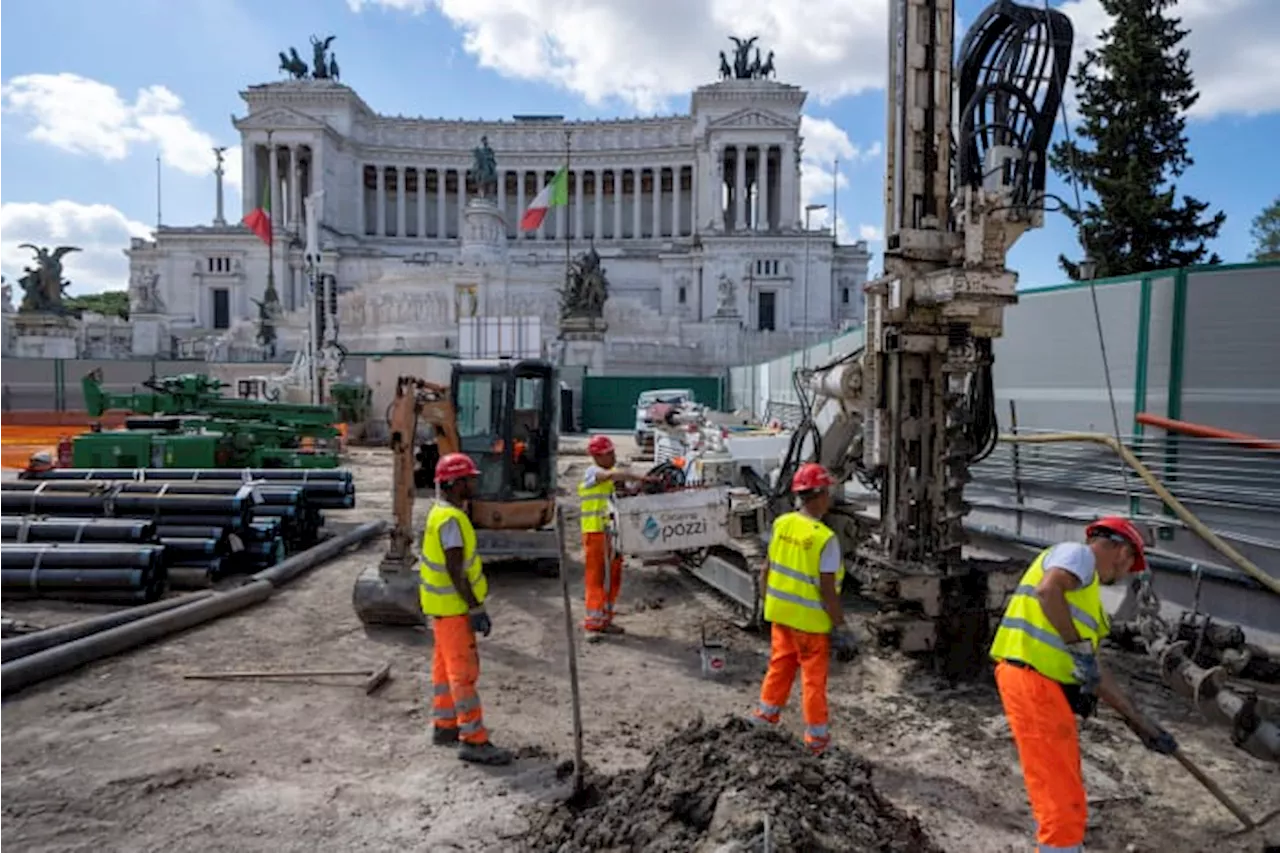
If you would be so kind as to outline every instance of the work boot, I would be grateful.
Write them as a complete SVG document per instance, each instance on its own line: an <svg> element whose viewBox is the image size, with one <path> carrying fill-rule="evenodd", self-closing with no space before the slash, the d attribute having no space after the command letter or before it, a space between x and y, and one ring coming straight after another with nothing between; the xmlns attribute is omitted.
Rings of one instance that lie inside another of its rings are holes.
<svg viewBox="0 0 1280 853"><path fill-rule="evenodd" d="M612 635L624 635L626 632L623 627L610 622L605 627L601 629L601 633Z"/></svg>
<svg viewBox="0 0 1280 853"><path fill-rule="evenodd" d="M458 754L459 759L472 763L494 766L509 765L513 759L511 751L496 746L489 742L478 744L463 742Z"/></svg>
<svg viewBox="0 0 1280 853"><path fill-rule="evenodd" d="M432 741L433 745L440 746L451 746L456 745L459 741L459 731L457 727L435 727L433 731Z"/></svg>

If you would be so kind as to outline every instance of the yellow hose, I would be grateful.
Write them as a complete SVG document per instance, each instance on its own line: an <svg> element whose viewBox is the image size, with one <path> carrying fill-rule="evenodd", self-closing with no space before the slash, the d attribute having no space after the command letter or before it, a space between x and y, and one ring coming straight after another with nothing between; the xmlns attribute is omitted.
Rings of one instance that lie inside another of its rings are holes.
<svg viewBox="0 0 1280 853"><path fill-rule="evenodd" d="M1130 468L1134 470L1171 511L1217 551L1263 586L1276 594L1280 594L1280 581L1262 570L1245 556L1211 530L1186 508L1184 504L1165 487L1142 461L1112 436L1098 433L1052 433L1031 435L1000 435L1000 441L1021 444L1038 444L1084 442L1105 445L1114 451Z"/></svg>

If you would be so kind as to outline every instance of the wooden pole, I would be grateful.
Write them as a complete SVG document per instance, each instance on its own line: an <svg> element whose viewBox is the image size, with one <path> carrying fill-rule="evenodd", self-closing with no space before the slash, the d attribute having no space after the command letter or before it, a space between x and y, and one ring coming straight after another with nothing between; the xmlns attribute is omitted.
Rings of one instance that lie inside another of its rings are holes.
<svg viewBox="0 0 1280 853"><path fill-rule="evenodd" d="M569 565L564 507L557 507L555 526L559 551L559 574L563 599L572 705L572 719L574 742L573 792L575 796L581 794L584 788L583 771L583 738L580 693L575 641L574 623L569 589L568 570Z"/></svg>

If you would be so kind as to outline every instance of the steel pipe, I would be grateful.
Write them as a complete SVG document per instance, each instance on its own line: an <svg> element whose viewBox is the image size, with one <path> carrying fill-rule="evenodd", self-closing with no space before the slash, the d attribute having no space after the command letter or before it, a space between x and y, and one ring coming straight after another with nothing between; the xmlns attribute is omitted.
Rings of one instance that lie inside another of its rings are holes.
<svg viewBox="0 0 1280 853"><path fill-rule="evenodd" d="M0 495L0 511L4 514L23 514L85 516L96 518L125 517L183 517L221 515L237 519L236 527L247 524L252 505L249 496L223 495L96 494L87 492L42 492L5 489Z"/></svg>
<svg viewBox="0 0 1280 853"><path fill-rule="evenodd" d="M266 580L277 586L284 584L352 545L359 544L382 533L387 525L383 519L364 523L345 533L333 537L301 553L295 555L270 568L250 576L256 580Z"/></svg>
<svg viewBox="0 0 1280 853"><path fill-rule="evenodd" d="M176 481L240 480L295 481L306 483L339 481L353 482L352 472L347 469L241 469L234 468L200 469L69 469L62 468L39 473L33 478L39 480L99 480Z"/></svg>
<svg viewBox="0 0 1280 853"><path fill-rule="evenodd" d="M124 544L80 544L66 543L16 544L4 546L0 554L0 565L4 570L69 569L84 570L107 569L158 569L163 563L163 547L156 544L128 545Z"/></svg>
<svg viewBox="0 0 1280 853"><path fill-rule="evenodd" d="M156 535L155 526L150 521L129 519L41 518L8 516L0 519L0 541L22 543L137 543L149 541Z"/></svg>
<svg viewBox="0 0 1280 853"><path fill-rule="evenodd" d="M176 608L211 596L213 592L202 592L181 596L102 615L39 631L0 642L0 660L7 661L19 658L109 629Z"/></svg>

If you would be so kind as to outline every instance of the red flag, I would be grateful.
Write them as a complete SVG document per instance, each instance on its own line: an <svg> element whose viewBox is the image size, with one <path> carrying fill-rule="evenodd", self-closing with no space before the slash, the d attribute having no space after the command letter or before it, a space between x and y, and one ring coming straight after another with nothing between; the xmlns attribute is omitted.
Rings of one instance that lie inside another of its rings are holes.
<svg viewBox="0 0 1280 853"><path fill-rule="evenodd" d="M242 223L257 235L265 243L271 246L272 238L272 225L270 211L270 202L269 181L264 183L263 204L248 214L243 218Z"/></svg>

